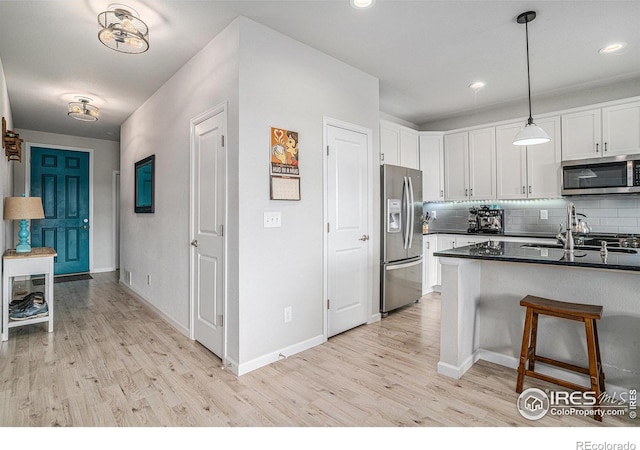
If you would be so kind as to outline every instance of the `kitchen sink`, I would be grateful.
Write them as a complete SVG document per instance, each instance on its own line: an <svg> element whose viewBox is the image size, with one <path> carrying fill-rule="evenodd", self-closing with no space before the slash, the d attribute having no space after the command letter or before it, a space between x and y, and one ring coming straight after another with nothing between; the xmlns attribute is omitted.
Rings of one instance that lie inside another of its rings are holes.
<svg viewBox="0 0 640 450"><path fill-rule="evenodd" d="M563 246L560 244L547 244L527 243L520 246L522 248L536 248L540 249L544 248L553 249L563 249ZM609 253L615 253L636 254L639 252L635 249L616 247L608 247L607 249ZM601 247L596 245L576 245L573 250L580 250L584 251L588 250L595 251L599 251Z"/></svg>

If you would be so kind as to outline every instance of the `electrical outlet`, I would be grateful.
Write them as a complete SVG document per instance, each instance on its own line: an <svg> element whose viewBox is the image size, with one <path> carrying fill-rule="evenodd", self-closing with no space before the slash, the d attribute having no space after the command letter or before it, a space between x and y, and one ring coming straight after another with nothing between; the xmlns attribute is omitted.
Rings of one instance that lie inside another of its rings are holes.
<svg viewBox="0 0 640 450"><path fill-rule="evenodd" d="M435 210L432 210L431 212L431 216L432 220L433 220L437 219L437 215Z"/></svg>
<svg viewBox="0 0 640 450"><path fill-rule="evenodd" d="M279 227L281 227L282 220L281 216L281 212L277 211L279 212L264 212L264 228Z"/></svg>
<svg viewBox="0 0 640 450"><path fill-rule="evenodd" d="M287 323L292 321L292 307L290 306L284 308L284 322Z"/></svg>
<svg viewBox="0 0 640 450"><path fill-rule="evenodd" d="M125 270L125 281L130 287L132 284L132 272L130 271Z"/></svg>
<svg viewBox="0 0 640 450"><path fill-rule="evenodd" d="M548 210L540 210L540 220L548 220Z"/></svg>

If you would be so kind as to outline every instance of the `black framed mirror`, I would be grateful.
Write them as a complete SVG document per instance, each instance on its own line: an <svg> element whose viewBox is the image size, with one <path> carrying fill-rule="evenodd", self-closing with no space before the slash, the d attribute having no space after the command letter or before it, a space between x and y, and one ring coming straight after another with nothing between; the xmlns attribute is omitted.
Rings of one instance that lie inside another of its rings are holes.
<svg viewBox="0 0 640 450"><path fill-rule="evenodd" d="M135 213L154 213L154 195L155 161L155 155L151 155L135 163Z"/></svg>

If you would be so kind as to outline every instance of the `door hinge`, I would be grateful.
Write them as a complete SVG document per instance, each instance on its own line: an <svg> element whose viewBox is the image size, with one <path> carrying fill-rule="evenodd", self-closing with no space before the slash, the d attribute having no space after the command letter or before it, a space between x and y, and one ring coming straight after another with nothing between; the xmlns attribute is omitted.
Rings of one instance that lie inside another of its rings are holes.
<svg viewBox="0 0 640 450"><path fill-rule="evenodd" d="M224 226L222 223L220 226L220 233L219 233L221 237L224 236Z"/></svg>
<svg viewBox="0 0 640 450"><path fill-rule="evenodd" d="M327 299L327 308L329 311L330 307L330 299Z"/></svg>
<svg viewBox="0 0 640 450"><path fill-rule="evenodd" d="M222 315L217 316L219 317L219 324L221 327L224 326L224 316Z"/></svg>
<svg viewBox="0 0 640 450"><path fill-rule="evenodd" d="M330 231L330 223L327 223L327 233L331 232Z"/></svg>
<svg viewBox="0 0 640 450"><path fill-rule="evenodd" d="M380 161L384 161L384 153L381 153L380 156Z"/></svg>
<svg viewBox="0 0 640 450"><path fill-rule="evenodd" d="M225 145L225 139L224 135L221 135L221 147L223 147L224 149Z"/></svg>

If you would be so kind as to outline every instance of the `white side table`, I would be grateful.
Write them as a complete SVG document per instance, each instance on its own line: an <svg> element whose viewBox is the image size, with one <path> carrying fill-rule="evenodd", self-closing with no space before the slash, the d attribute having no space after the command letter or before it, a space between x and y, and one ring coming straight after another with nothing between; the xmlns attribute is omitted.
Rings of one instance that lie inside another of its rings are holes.
<svg viewBox="0 0 640 450"><path fill-rule="evenodd" d="M7 250L3 256L3 286L2 309L2 341L7 341L9 334L9 328L38 323L48 322L48 333L53 331L54 306L53 285L54 263L54 257L58 255L54 248L46 247L34 247L31 252L25 253L18 253L14 250ZM16 321L9 321L9 306L12 296L12 287L11 278L17 276L45 274L45 299L48 304L48 316Z"/></svg>

